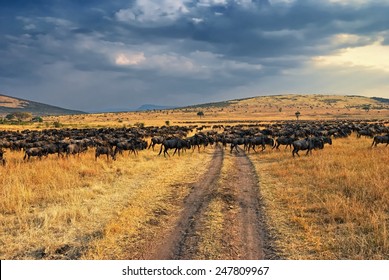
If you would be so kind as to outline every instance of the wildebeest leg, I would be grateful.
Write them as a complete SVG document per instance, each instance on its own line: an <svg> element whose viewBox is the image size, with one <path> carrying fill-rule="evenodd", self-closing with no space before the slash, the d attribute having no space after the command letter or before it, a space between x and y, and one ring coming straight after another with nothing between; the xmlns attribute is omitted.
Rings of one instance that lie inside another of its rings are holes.
<svg viewBox="0 0 389 280"><path fill-rule="evenodd" d="M159 156L162 152L162 148L163 150L164 145L161 145L160 151L158 155ZM165 150L164 153L165 155Z"/></svg>
<svg viewBox="0 0 389 280"><path fill-rule="evenodd" d="M232 153L234 146L231 142L231 146L230 153Z"/></svg>
<svg viewBox="0 0 389 280"><path fill-rule="evenodd" d="M165 146L164 153L164 157L166 157L166 153L170 158L170 155L168 153L168 148L169 147Z"/></svg>
<svg viewBox="0 0 389 280"><path fill-rule="evenodd" d="M173 157L175 155L178 149L179 148L175 148L175 150L173 154Z"/></svg>

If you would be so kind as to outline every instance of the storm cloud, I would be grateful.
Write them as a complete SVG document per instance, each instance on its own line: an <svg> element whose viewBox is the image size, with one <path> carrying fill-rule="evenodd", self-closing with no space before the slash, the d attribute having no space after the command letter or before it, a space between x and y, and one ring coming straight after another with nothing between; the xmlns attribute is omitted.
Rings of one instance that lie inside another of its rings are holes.
<svg viewBox="0 0 389 280"><path fill-rule="evenodd" d="M145 103L175 106L185 105L258 95L286 93L323 93L371 95L388 97L389 82L385 78L388 73L384 57L389 55L389 5L387 1L339 0L273 0L197 0L71 1L14 1L2 1L0 16L0 93L79 110L94 111L112 109L134 109Z"/></svg>

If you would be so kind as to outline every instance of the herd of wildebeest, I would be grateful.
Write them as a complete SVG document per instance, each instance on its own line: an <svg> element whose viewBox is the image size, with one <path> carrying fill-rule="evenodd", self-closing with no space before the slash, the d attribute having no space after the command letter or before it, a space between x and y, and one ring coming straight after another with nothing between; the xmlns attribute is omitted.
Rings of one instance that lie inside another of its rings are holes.
<svg viewBox="0 0 389 280"><path fill-rule="evenodd" d="M239 152L238 146L243 146L244 150L257 152L258 146L263 152L268 144L273 149L278 149L282 144L292 149L293 158L301 150L305 150L307 155L315 149L323 149L326 144L332 145L332 139L349 137L355 131L357 139L362 136L373 138L372 147L381 144L389 145L389 121L279 121L266 124L230 125L219 125L161 126L120 128L56 129L12 131L0 131L0 163L6 165L6 151L24 151L23 160L28 161L33 157L41 158L47 157L51 154L64 158L73 155L78 155L90 149L94 149L96 161L100 155L105 155L109 159L116 160L117 155L127 151L136 155L140 150L149 149L154 149L156 145L160 145L159 155L170 156L168 150L174 150L173 155L181 153L189 149L198 149L199 151L209 145L223 145L226 149L228 144L231 152Z"/></svg>

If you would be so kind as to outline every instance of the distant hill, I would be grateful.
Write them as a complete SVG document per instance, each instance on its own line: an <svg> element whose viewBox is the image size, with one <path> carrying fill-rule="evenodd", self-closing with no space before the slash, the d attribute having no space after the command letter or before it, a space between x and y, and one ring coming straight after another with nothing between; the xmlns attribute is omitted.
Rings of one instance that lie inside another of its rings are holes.
<svg viewBox="0 0 389 280"><path fill-rule="evenodd" d="M389 99L376 97L368 97L353 95L334 95L312 94L287 94L283 95L274 95L258 96L224 101L200 104L183 107L184 108L218 108L240 106L252 106L285 107L302 108L307 107L309 108L313 106L320 107L343 108L361 108L367 105L373 107L387 106L389 102Z"/></svg>
<svg viewBox="0 0 389 280"><path fill-rule="evenodd" d="M18 112L26 112L30 113L34 116L59 115L85 114L85 112L75 110L71 110L59 107L33 101L22 99L0 94L0 115L4 116L11 113Z"/></svg>
<svg viewBox="0 0 389 280"><path fill-rule="evenodd" d="M140 111L155 110L161 110L170 109L177 108L173 106L164 106L149 104L145 104L136 109L136 111Z"/></svg>

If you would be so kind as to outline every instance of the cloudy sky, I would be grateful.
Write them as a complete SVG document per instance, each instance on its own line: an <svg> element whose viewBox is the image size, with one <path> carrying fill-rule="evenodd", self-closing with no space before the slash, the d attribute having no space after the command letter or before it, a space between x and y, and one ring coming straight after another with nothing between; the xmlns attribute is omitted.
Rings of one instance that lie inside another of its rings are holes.
<svg viewBox="0 0 389 280"><path fill-rule="evenodd" d="M389 97L389 0L146 0L118 0L114 1L92 0L2 0L0 6L0 93L73 109L88 111L134 109L143 104L174 105L187 105L260 95L294 93L326 93Z"/></svg>

